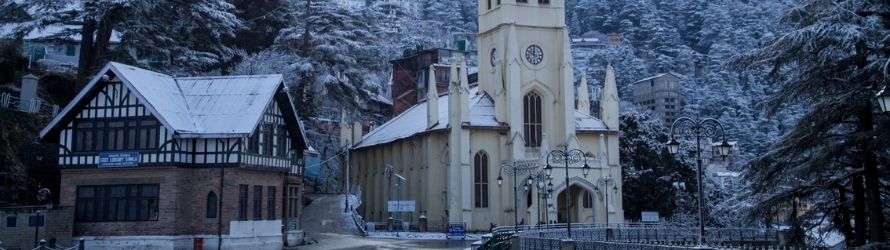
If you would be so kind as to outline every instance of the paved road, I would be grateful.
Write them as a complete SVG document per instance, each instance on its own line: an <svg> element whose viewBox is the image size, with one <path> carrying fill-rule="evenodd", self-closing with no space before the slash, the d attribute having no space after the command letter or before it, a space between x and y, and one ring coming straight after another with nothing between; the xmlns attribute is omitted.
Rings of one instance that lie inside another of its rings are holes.
<svg viewBox="0 0 890 250"><path fill-rule="evenodd" d="M361 236L348 214L343 213L345 203L342 195L311 195L313 202L304 209L303 228L310 240L318 243L297 247L297 249L316 250L336 250L340 249L345 250L400 249L463 249L469 246L470 242L437 240L410 240L388 239L369 238Z"/></svg>

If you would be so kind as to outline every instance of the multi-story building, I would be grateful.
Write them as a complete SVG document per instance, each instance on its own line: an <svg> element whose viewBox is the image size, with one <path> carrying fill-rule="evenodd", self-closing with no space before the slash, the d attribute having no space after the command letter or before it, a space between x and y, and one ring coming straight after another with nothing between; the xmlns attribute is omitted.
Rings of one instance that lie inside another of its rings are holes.
<svg viewBox="0 0 890 250"><path fill-rule="evenodd" d="M681 83L681 79L678 75L669 72L646 78L636 81L633 86L633 91L634 103L643 110L648 110L658 115L668 127L673 121L679 117L682 109Z"/></svg>
<svg viewBox="0 0 890 250"><path fill-rule="evenodd" d="M136 246L147 249L178 249L196 244L193 239L203 239L203 246L211 248L221 245L223 249L280 249L282 245L282 227L296 230L300 195L300 162L307 145L302 127L281 75L262 75L207 77L175 77L113 62L107 65L38 135L44 143L58 143L61 184L57 193L61 207L74 207L73 236L87 239L87 249L126 249Z"/></svg>

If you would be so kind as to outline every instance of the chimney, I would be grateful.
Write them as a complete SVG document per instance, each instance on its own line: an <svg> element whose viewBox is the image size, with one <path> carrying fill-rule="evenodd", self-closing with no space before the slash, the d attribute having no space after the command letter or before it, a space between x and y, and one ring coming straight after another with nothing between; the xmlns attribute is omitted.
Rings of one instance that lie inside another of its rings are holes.
<svg viewBox="0 0 890 250"><path fill-rule="evenodd" d="M32 74L29 74L22 77L20 96L21 102L20 100L19 109L26 112L30 112L32 109L32 104L34 104L37 99L38 78Z"/></svg>

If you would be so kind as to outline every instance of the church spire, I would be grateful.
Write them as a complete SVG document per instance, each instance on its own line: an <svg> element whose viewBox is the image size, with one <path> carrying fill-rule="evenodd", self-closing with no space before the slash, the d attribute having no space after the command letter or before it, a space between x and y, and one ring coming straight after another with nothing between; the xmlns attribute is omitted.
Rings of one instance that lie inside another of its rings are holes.
<svg viewBox="0 0 890 250"><path fill-rule="evenodd" d="M586 72L583 72L582 75L581 82L578 88L578 99L577 110L583 114L590 116L590 105L587 80Z"/></svg>
<svg viewBox="0 0 890 250"><path fill-rule="evenodd" d="M619 98L616 83L614 70L612 66L608 65L606 70L606 74L602 94L600 109L601 119L609 129L617 130L619 122L618 118L619 114Z"/></svg>
<svg viewBox="0 0 890 250"><path fill-rule="evenodd" d="M428 78L427 103L428 118L427 129L437 124L439 120L438 101L438 91L436 83L435 70L434 66L430 64Z"/></svg>

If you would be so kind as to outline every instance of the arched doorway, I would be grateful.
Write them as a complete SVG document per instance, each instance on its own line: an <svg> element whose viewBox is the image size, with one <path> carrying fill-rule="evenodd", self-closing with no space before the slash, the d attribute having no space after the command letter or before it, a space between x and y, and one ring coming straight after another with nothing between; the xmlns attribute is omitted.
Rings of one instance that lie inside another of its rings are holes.
<svg viewBox="0 0 890 250"><path fill-rule="evenodd" d="M566 223L568 218L569 218L566 213L566 195L569 195L569 204L568 204L571 221L573 223L594 223L598 221L597 217L597 206L594 205L597 196L596 192L576 183L572 183L568 189L562 189L554 198L554 203L556 203L556 221L559 223Z"/></svg>

